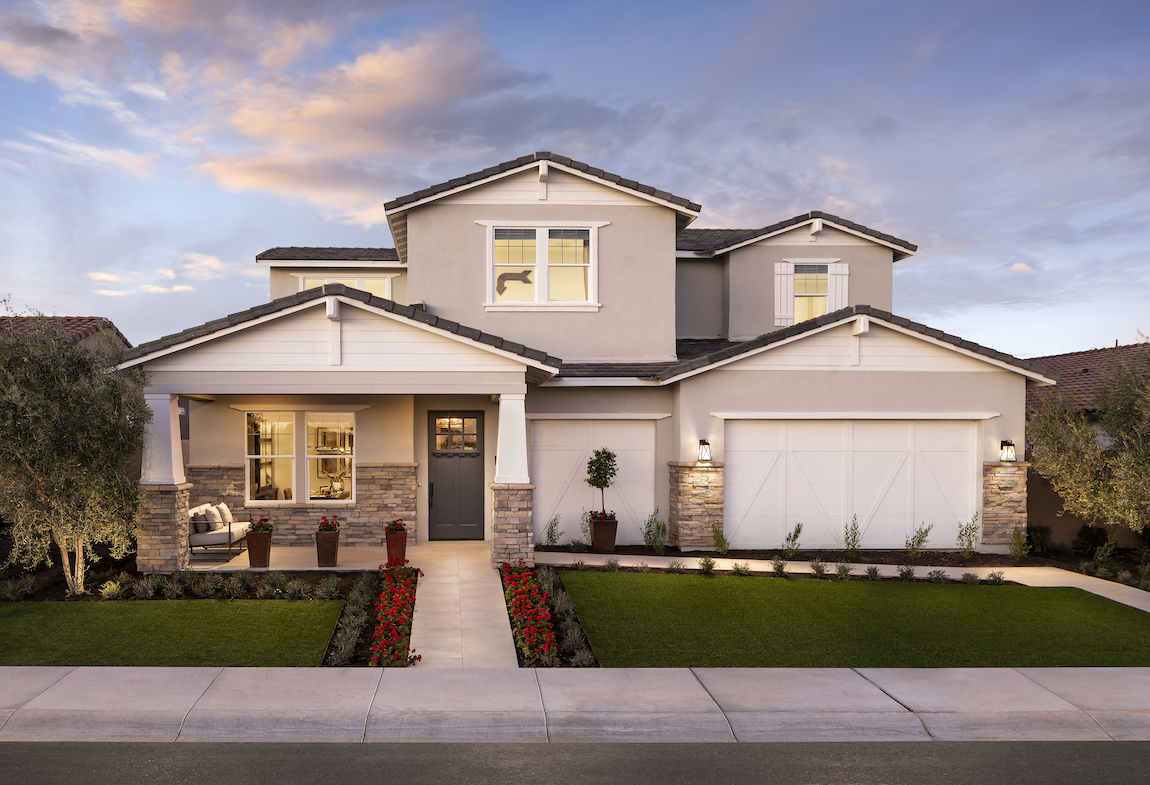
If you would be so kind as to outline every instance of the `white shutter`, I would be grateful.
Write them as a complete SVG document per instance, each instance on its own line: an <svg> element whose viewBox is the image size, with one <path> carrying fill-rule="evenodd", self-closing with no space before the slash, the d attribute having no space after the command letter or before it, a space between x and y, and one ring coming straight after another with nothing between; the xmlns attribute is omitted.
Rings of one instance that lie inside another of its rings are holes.
<svg viewBox="0 0 1150 785"><path fill-rule="evenodd" d="M789 262L776 262L775 267L775 285L774 322L775 326L785 326L793 324L794 320L794 264Z"/></svg>
<svg viewBox="0 0 1150 785"><path fill-rule="evenodd" d="M844 263L828 264L828 290L827 313L847 307L849 303L848 296L848 265Z"/></svg>

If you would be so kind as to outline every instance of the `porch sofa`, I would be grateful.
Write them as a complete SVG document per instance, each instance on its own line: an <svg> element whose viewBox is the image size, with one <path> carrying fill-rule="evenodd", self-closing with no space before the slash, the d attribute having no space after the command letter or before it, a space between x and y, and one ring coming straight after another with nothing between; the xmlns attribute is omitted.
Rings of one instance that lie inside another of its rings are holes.
<svg viewBox="0 0 1150 785"><path fill-rule="evenodd" d="M225 503L215 504L205 503L189 509L189 546L193 554L196 547L203 547L202 553L207 553L209 546L227 546L227 554L230 559L235 544L245 538L251 523L245 521L236 521Z"/></svg>

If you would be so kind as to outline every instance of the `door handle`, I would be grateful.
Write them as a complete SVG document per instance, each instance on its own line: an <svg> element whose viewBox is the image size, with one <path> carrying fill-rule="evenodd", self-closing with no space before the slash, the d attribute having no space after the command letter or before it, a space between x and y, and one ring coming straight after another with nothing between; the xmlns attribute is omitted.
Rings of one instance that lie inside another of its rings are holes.
<svg viewBox="0 0 1150 785"><path fill-rule="evenodd" d="M433 506L434 492L434 483L429 483L428 504L429 508Z"/></svg>

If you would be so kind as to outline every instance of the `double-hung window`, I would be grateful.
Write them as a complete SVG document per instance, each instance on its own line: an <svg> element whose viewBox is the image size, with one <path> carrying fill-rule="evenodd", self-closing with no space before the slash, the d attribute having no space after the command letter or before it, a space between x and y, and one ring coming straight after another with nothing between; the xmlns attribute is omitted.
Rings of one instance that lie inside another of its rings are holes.
<svg viewBox="0 0 1150 785"><path fill-rule="evenodd" d="M296 415L292 412L247 412L246 420L247 501L277 501L286 498L291 499L295 463L294 424Z"/></svg>
<svg viewBox="0 0 1150 785"><path fill-rule="evenodd" d="M848 266L837 259L792 259L775 264L775 326L784 326L804 322L848 306Z"/></svg>
<svg viewBox="0 0 1150 785"><path fill-rule="evenodd" d="M321 287L326 284L332 284L339 283L362 291L366 291L373 295L387 299L393 299L393 279L399 277L400 273L386 273L375 276L361 277L337 276L328 277L316 276L300 276L300 291Z"/></svg>
<svg viewBox="0 0 1150 785"><path fill-rule="evenodd" d="M556 222L547 223L482 221L488 232L488 291L485 306L490 311L539 310L598 311L598 300L598 229L608 222L590 222L586 223Z"/></svg>
<svg viewBox="0 0 1150 785"><path fill-rule="evenodd" d="M355 497L354 412L247 411L246 416L246 501L250 503L278 502L282 503L351 502Z"/></svg>

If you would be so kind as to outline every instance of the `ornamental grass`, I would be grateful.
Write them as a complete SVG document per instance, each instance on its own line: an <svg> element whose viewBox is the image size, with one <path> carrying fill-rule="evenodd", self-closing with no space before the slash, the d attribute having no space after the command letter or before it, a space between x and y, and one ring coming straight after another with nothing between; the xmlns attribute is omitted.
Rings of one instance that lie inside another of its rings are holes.
<svg viewBox="0 0 1150 785"><path fill-rule="evenodd" d="M369 662L372 667L386 666L405 667L413 664L421 659L421 655L414 654L410 647L412 616L415 602L417 581L422 572L417 568L408 566L408 559L395 559L380 567L382 586L376 606L377 623L374 631Z"/></svg>
<svg viewBox="0 0 1150 785"><path fill-rule="evenodd" d="M556 640L549 609L548 596L537 584L534 574L522 559L517 564L503 563L500 570L514 638L524 667L554 667L558 665Z"/></svg>

